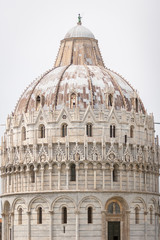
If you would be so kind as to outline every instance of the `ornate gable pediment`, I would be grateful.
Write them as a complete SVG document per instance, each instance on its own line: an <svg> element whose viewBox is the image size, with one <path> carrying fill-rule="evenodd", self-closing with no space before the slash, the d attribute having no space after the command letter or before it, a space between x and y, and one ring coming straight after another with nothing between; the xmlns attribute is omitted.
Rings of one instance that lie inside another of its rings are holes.
<svg viewBox="0 0 160 240"><path fill-rule="evenodd" d="M28 144L24 155L24 162L26 163L33 162L33 155L29 146Z"/></svg>
<svg viewBox="0 0 160 240"><path fill-rule="evenodd" d="M39 152L38 156L38 160L41 162L44 162L49 160L48 154L43 143L42 144L42 145Z"/></svg>
<svg viewBox="0 0 160 240"><path fill-rule="evenodd" d="M114 143L112 142L111 141L111 145L106 155L107 159L107 160L112 161L114 161L118 159L118 154L114 147Z"/></svg>
<svg viewBox="0 0 160 240"><path fill-rule="evenodd" d="M20 157L17 146L15 149L15 151L14 155L13 160L15 164L20 161Z"/></svg>
<svg viewBox="0 0 160 240"><path fill-rule="evenodd" d="M132 154L130 150L129 144L127 144L127 146L123 155L122 160L125 162L133 162L133 158Z"/></svg>
<svg viewBox="0 0 160 240"><path fill-rule="evenodd" d="M77 142L76 143L75 147L74 147L69 159L76 161L84 160L84 157L80 148Z"/></svg>
<svg viewBox="0 0 160 240"><path fill-rule="evenodd" d="M94 113L90 105L89 105L86 110L86 111L82 120L84 122L85 121L90 122L91 121L96 122L96 118Z"/></svg>
<svg viewBox="0 0 160 240"><path fill-rule="evenodd" d="M66 155L63 150L61 146L59 141L58 140L58 144L54 153L55 160L59 162L67 160L66 159Z"/></svg>
<svg viewBox="0 0 160 240"><path fill-rule="evenodd" d="M94 140L93 145L93 146L90 152L88 157L90 161L101 161L102 159L102 157L96 145L96 143Z"/></svg>
<svg viewBox="0 0 160 240"><path fill-rule="evenodd" d="M139 162L143 162L144 158L143 153L141 145L138 150L137 157L137 161Z"/></svg>

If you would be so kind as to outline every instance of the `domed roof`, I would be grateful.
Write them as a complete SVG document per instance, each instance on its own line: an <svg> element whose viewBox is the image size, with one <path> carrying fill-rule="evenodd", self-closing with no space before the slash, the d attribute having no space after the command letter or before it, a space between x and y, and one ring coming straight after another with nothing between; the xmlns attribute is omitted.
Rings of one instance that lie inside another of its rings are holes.
<svg viewBox="0 0 160 240"><path fill-rule="evenodd" d="M55 109L60 110L65 106L70 109L70 104L71 94L75 93L76 99L76 106L80 109L86 109L89 105L94 109L103 109L107 108L107 103L109 95L111 96L115 109L119 110L123 108L130 112L133 107L135 110L135 103L138 107L138 111L146 112L141 101L138 96L137 92L131 87L129 83L116 73L110 70L105 68L101 54L99 49L98 42L90 31L81 25L81 20L79 20L78 25L70 30L66 35L64 40L61 41L61 45L55 63L54 68L47 72L29 86L22 95L15 109L15 114L21 114L22 112L35 111L37 110L37 98L45 110L50 110Z"/></svg>
<svg viewBox="0 0 160 240"><path fill-rule="evenodd" d="M133 103L133 98L136 94L135 90L131 87L129 83L125 81L122 77L110 70L97 66L70 65L69 67L64 66L53 69L31 84L22 96L16 108L16 113L32 111L36 110L36 100L37 96L43 97L44 100L43 107L45 110L50 109L54 109L61 110L65 106L70 108L70 97L72 93L75 93L77 97L77 106L81 109L86 109L90 105L94 108L92 109L106 108L106 96L108 93L112 93L114 97L114 105L115 109L119 110L124 107L126 110L131 111ZM139 99L139 110L145 111L142 103Z"/></svg>
<svg viewBox="0 0 160 240"><path fill-rule="evenodd" d="M79 24L76 24L78 25L69 30L65 36L65 38L95 38L93 34L90 30Z"/></svg>

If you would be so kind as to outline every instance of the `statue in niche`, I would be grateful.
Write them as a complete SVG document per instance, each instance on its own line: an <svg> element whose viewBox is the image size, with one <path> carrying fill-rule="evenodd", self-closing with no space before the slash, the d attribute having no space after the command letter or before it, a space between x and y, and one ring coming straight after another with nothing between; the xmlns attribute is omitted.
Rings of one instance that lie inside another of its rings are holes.
<svg viewBox="0 0 160 240"><path fill-rule="evenodd" d="M98 160L98 155L99 154L95 153L93 155L93 161L94 161Z"/></svg>
<svg viewBox="0 0 160 240"><path fill-rule="evenodd" d="M42 156L41 154L40 161L43 162L46 160L46 156L43 154Z"/></svg>
<svg viewBox="0 0 160 240"><path fill-rule="evenodd" d="M112 152L109 156L110 159L113 160L114 160L115 156Z"/></svg>
<svg viewBox="0 0 160 240"><path fill-rule="evenodd" d="M26 162L31 162L30 156L27 154L26 158Z"/></svg>
<svg viewBox="0 0 160 240"><path fill-rule="evenodd" d="M56 160L59 162L62 161L62 157L60 153L59 152L56 156Z"/></svg>
<svg viewBox="0 0 160 240"><path fill-rule="evenodd" d="M77 153L74 155L75 161L79 161L80 159L80 155L81 154Z"/></svg>
<svg viewBox="0 0 160 240"><path fill-rule="evenodd" d="M138 156L138 161L141 162L142 162L143 159L142 156Z"/></svg>
<svg viewBox="0 0 160 240"><path fill-rule="evenodd" d="M125 155L125 160L126 162L130 162L130 155L128 154Z"/></svg>

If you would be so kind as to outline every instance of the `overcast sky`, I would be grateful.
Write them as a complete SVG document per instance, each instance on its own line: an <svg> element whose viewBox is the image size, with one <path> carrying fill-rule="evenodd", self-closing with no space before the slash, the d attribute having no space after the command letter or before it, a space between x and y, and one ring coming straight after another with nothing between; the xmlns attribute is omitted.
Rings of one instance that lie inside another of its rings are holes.
<svg viewBox="0 0 160 240"><path fill-rule="evenodd" d="M148 113L153 113L155 117L155 122L160 122L160 47L160 0L78 0L60 0L56 1L52 0L0 0L0 97L0 124L4 124L6 120L7 115L14 111L16 103L24 90L34 79L53 66L61 40L69 29L76 25L78 13L81 13L83 25L92 31L95 36L99 41L99 46L106 66L111 69L119 73L130 82L133 87L138 90L140 96ZM5 127L0 127L0 136L3 132ZM160 136L160 124L156 129Z"/></svg>

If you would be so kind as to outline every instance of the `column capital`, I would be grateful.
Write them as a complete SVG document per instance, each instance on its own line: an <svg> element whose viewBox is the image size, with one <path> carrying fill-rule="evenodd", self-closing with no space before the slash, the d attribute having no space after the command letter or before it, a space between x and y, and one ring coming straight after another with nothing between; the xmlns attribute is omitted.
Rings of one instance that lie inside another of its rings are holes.
<svg viewBox="0 0 160 240"><path fill-rule="evenodd" d="M130 214L131 211L129 210L124 211L127 213L125 214Z"/></svg>
<svg viewBox="0 0 160 240"><path fill-rule="evenodd" d="M54 213L54 211L52 210L47 211L51 214L49 215L53 215Z"/></svg>
<svg viewBox="0 0 160 240"><path fill-rule="evenodd" d="M75 214L78 215L80 214L80 211L79 210L75 210Z"/></svg>
<svg viewBox="0 0 160 240"><path fill-rule="evenodd" d="M149 213L146 211L144 211L144 215L147 215Z"/></svg>
<svg viewBox="0 0 160 240"><path fill-rule="evenodd" d="M31 211L28 211L26 212L29 217L31 215Z"/></svg>

